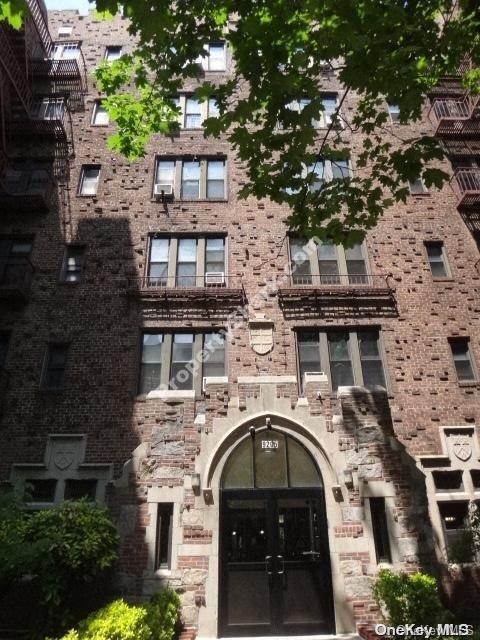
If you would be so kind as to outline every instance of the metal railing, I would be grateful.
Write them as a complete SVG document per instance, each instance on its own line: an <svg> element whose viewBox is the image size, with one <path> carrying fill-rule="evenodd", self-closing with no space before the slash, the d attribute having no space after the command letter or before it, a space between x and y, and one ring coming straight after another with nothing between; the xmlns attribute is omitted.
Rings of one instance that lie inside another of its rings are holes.
<svg viewBox="0 0 480 640"><path fill-rule="evenodd" d="M55 194L55 182L52 174L46 169L31 167L23 170L7 169L0 181L0 197L27 198L39 198L43 199L46 205L50 206L53 202Z"/></svg>
<svg viewBox="0 0 480 640"><path fill-rule="evenodd" d="M19 295L24 298L26 298L30 289L34 273L34 268L27 256L0 256L0 293L11 293Z"/></svg>
<svg viewBox="0 0 480 640"><path fill-rule="evenodd" d="M453 188L456 193L458 200L458 206L468 206L478 204L480 203L480 167L464 167L456 170L451 182Z"/></svg>
<svg viewBox="0 0 480 640"><path fill-rule="evenodd" d="M148 290L153 290L157 289L166 291L171 290L200 289L226 289L230 288L240 289L241 285L237 280L221 273L216 274L211 273L201 276L146 276L129 280L129 289Z"/></svg>
<svg viewBox="0 0 480 640"><path fill-rule="evenodd" d="M36 29L48 57L52 50L53 44L48 25L48 14L46 6L43 0L26 0L28 8Z"/></svg>
<svg viewBox="0 0 480 640"><path fill-rule="evenodd" d="M388 277L384 275L360 274L322 274L302 275L292 274L292 285L295 287L323 287L327 288L336 287L362 287L383 289L390 288L388 284Z"/></svg>
<svg viewBox="0 0 480 640"><path fill-rule="evenodd" d="M9 28L5 22L0 22L0 64L2 64L6 73L10 80L21 102L26 113L28 113L31 105L32 96L26 72L21 66L16 55L11 42Z"/></svg>
<svg viewBox="0 0 480 640"><path fill-rule="evenodd" d="M465 95L461 98L434 98L429 113L430 118L436 126L436 134L443 135L450 134L458 134L462 133L466 125L472 118L476 117L478 108L480 103L478 96Z"/></svg>

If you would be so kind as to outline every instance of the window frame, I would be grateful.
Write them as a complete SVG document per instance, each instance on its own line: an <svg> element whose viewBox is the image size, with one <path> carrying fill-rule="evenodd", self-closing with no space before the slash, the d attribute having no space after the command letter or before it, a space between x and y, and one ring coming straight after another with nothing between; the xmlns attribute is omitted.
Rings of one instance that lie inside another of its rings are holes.
<svg viewBox="0 0 480 640"><path fill-rule="evenodd" d="M51 55L51 59L55 61L66 60L76 60L80 57L81 49L81 41L58 41L53 43L53 50ZM65 49L69 49L76 52L77 55L73 57L64 57ZM56 50L60 50L60 55L57 55L58 51Z"/></svg>
<svg viewBox="0 0 480 640"><path fill-rule="evenodd" d="M103 58L105 62L113 62L119 59L123 54L124 45L107 45L105 48L104 56ZM113 49L119 49L119 55L111 59L110 60L109 55Z"/></svg>
<svg viewBox="0 0 480 640"><path fill-rule="evenodd" d="M377 565L383 563L392 564L392 547L390 537L389 517L387 510L387 499L382 496L372 496L368 498L369 503L370 517L376 560ZM380 546L384 546L385 557L380 556ZM380 505L380 511L377 511L378 505ZM375 504L375 509L373 508Z"/></svg>
<svg viewBox="0 0 480 640"><path fill-rule="evenodd" d="M439 280L452 279L452 274L444 242L440 240L425 240L423 244L427 263L433 280ZM432 267L432 262L429 255L428 250L429 247L435 247L433 246L441 247L441 260L432 261L435 262L440 262L443 264L445 275L440 276L436 276L433 272Z"/></svg>
<svg viewBox="0 0 480 640"><path fill-rule="evenodd" d="M58 27L57 33L58 37L67 37L71 35L73 31L73 25L67 24L62 24L62 25Z"/></svg>
<svg viewBox="0 0 480 640"><path fill-rule="evenodd" d="M136 392L138 396L148 396L151 392L159 391L174 392L176 389L171 389L172 369L171 371L174 337L177 334L193 334L192 353L192 360L201 360L200 356L204 348L204 339L205 335L215 333L221 333L226 335L225 327L209 327L184 329L180 328L177 329L170 327L166 329L160 327L158 328L145 328L140 331L139 342L139 347L137 385ZM140 385L142 379L143 337L148 334L153 335L162 334L161 368L159 384L157 388L149 391L142 391ZM190 389L178 389L181 391L194 391L196 397L201 397L203 394L203 362L196 374L192 372L192 385ZM223 342L224 350L224 377L228 377L228 360L229 356L227 340L225 338Z"/></svg>
<svg viewBox="0 0 480 640"><path fill-rule="evenodd" d="M471 341L469 336L455 336L453 337L449 337L448 340L453 367L457 381L460 385L465 384L476 384L479 380L477 366L471 346ZM459 377L457 366L453 351L452 344L455 343L465 343L467 347L466 352L468 356L467 360L470 364L472 375L472 377L463 379Z"/></svg>
<svg viewBox="0 0 480 640"><path fill-rule="evenodd" d="M340 102L340 97L338 91L326 91L321 93L321 100L323 108L319 113L318 119L312 118L311 124L313 128L318 130L323 129L327 129L331 124L331 115L338 109ZM306 105L312 101L311 97L305 96L304 97L292 98L285 106L285 108L290 108L291 111L300 113ZM335 99L335 107L332 113L326 111L324 104L325 101L331 99ZM341 110L338 113L338 121L335 126L335 130L340 130L344 128L343 124ZM279 121L276 127L280 130L287 130L291 127L284 126L280 120ZM301 106L304 101L308 101L302 106Z"/></svg>
<svg viewBox="0 0 480 640"><path fill-rule="evenodd" d="M353 376L353 386L372 388L369 386L365 387L362 366L362 360L360 350L360 343L358 339L358 333L377 332L377 343L379 358L382 365L382 370L385 383L384 388L388 395L391 391L391 386L388 371L388 364L381 329L378 325L365 325L361 327L335 326L326 328L306 327L299 327L295 329L296 339L297 377L298 375L300 395L305 393L304 382L300 374L301 369L299 344L300 342L299 338L302 333L313 333L318 335L319 355L318 361L320 368L319 372L324 372L328 379L329 387L331 392L335 393L339 390L333 388L329 354L328 337L328 333L348 333L348 344L350 360ZM377 387L380 385L373 385Z"/></svg>
<svg viewBox="0 0 480 640"><path fill-rule="evenodd" d="M398 105L394 103L391 103L387 102L387 106L391 125L392 124L398 124L400 121L400 109Z"/></svg>
<svg viewBox="0 0 480 640"><path fill-rule="evenodd" d="M176 200L187 202L203 201L214 202L224 202L228 201L228 161L227 157L222 155L214 156L187 156L178 157L156 155L153 174L152 199L156 199L154 193L156 184L163 184L157 181L157 173L159 162L174 162L173 187L173 195ZM223 197L207 197L207 187L208 165L209 161L214 162L222 161L224 168L223 175L224 193ZM186 162L199 162L199 191L197 197L184 197L182 193L183 171L183 167Z"/></svg>
<svg viewBox="0 0 480 640"><path fill-rule="evenodd" d="M430 192L426 186L422 177L423 176L419 176L413 181L409 181L408 185L409 187L409 191L411 196L423 196L428 195L431 193ZM419 182L420 182L422 186L422 190L420 191L414 191L414 185Z"/></svg>
<svg viewBox="0 0 480 640"><path fill-rule="evenodd" d="M101 164L86 164L81 166L80 174L79 179L79 184L77 193L77 197L94 198L98 196L100 184L101 168ZM98 170L98 173L95 184L95 193L85 193L83 192L85 181L85 171L94 169Z"/></svg>
<svg viewBox="0 0 480 640"><path fill-rule="evenodd" d="M174 517L175 507L175 502L159 502L156 506L155 529L155 538L153 566L154 572L170 572L172 568L172 560ZM164 534L166 532L163 527L165 515L168 517L167 532L167 536L166 562L162 562L162 529Z"/></svg>
<svg viewBox="0 0 480 640"><path fill-rule="evenodd" d="M227 49L228 49L226 41L218 40L220 41L211 42L206 45L208 49L208 55L203 56L200 54L197 59L197 64L199 64L204 71L214 73L222 73L226 72L228 63L227 58ZM222 44L223 48L223 67L220 69L210 69L210 48L213 46L217 46Z"/></svg>
<svg viewBox="0 0 480 640"><path fill-rule="evenodd" d="M98 112L99 107L102 107L102 99L99 99L94 101L92 112L91 120L90 125L96 127L108 127L110 123L108 114L105 110L105 113L107 118L107 122L105 123L99 123L95 122L95 119L98 113Z"/></svg>
<svg viewBox="0 0 480 640"><path fill-rule="evenodd" d="M69 358L70 344L69 342L53 341L48 343L46 348L42 370L40 387L42 391L57 393L61 392L65 389L67 376ZM63 369L63 377L60 386L51 386L47 384L47 378L50 368L49 364L51 357L51 350L56 347L63 347L65 350L65 363Z"/></svg>
<svg viewBox="0 0 480 640"><path fill-rule="evenodd" d="M10 348L11 338L11 332L2 330L0 333L0 342L1 346L0 351L0 371L5 370L8 360Z"/></svg>
<svg viewBox="0 0 480 640"><path fill-rule="evenodd" d="M207 259L207 240L212 239L223 239L224 243L223 247L224 255L224 284L226 284L228 275L228 236L222 233L218 234L214 233L210 234L190 234L186 233L178 234L169 234L160 232L149 234L147 241L147 258L145 266L145 276L147 284L150 278L161 279L160 276L151 276L150 272L152 249L152 241L157 240L164 239L168 240L167 268L166 283L163 287L170 288L177 288L178 251L179 241L183 239L196 239L196 280L193 288L202 287L206 286L205 279Z"/></svg>

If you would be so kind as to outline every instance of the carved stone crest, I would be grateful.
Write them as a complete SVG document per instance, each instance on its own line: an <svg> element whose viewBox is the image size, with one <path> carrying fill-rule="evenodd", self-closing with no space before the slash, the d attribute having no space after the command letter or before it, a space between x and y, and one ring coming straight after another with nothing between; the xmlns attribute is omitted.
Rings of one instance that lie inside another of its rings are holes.
<svg viewBox="0 0 480 640"><path fill-rule="evenodd" d="M255 352L260 355L265 355L271 351L273 347L273 329L274 323L270 320L265 318L263 314L261 314L252 319L249 320L249 325L250 345Z"/></svg>
<svg viewBox="0 0 480 640"><path fill-rule="evenodd" d="M459 434L455 435L451 435L449 438L452 445L452 450L455 456L460 460L464 462L468 460L472 455L472 446L471 437L467 435L463 434Z"/></svg>
<svg viewBox="0 0 480 640"><path fill-rule="evenodd" d="M75 451L62 447L55 450L53 460L55 465L58 469L63 470L69 467L73 463L75 456Z"/></svg>

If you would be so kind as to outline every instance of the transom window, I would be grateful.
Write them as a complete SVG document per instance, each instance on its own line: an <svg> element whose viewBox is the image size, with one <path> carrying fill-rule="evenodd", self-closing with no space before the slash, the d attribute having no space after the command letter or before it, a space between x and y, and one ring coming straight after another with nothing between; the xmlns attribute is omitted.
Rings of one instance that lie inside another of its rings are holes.
<svg viewBox="0 0 480 640"><path fill-rule="evenodd" d="M249 435L240 442L230 455L225 465L222 477L222 488L227 489L254 488L318 487L323 487L322 478L312 457L303 446L297 440L274 429L256 430L254 438Z"/></svg>
<svg viewBox="0 0 480 640"><path fill-rule="evenodd" d="M202 390L202 377L213 376L224 376L226 371L225 354L225 340L222 332L211 330L211 331L191 333L184 332L172 333L144 333L142 337L142 350L139 392L144 394L156 390L168 389L177 390L195 390L199 395Z"/></svg>
<svg viewBox="0 0 480 640"><path fill-rule="evenodd" d="M205 199L225 199L226 195L226 162L225 158L175 159L163 159L158 158L156 162L154 193L157 194L161 192L186 200Z"/></svg>
<svg viewBox="0 0 480 640"><path fill-rule="evenodd" d="M318 244L315 252L312 243L308 244L299 239L291 238L289 243L292 274L292 284L297 285L360 285L369 284L371 277L367 274L366 251L363 244L357 244L350 248L345 248L341 245L336 245L332 243L322 243Z"/></svg>
<svg viewBox="0 0 480 640"><path fill-rule="evenodd" d="M221 286L225 284L226 271L225 250L226 237L222 236L204 236L192 237L155 235L150 238L147 286L156 287L176 287Z"/></svg>
<svg viewBox="0 0 480 640"><path fill-rule="evenodd" d="M363 386L367 387L378 386L386 387L386 381L379 334L378 329L367 329L352 331L340 329L325 331L299 331L297 336L298 348L299 371L302 384L305 372L325 372L334 391L340 386Z"/></svg>

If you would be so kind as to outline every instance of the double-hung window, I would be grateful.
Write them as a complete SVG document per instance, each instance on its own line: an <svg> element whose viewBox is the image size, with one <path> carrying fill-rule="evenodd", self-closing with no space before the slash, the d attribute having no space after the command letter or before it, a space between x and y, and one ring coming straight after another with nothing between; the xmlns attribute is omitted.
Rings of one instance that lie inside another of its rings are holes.
<svg viewBox="0 0 480 640"><path fill-rule="evenodd" d="M210 117L219 117L219 110L216 98L211 97L204 101L200 102L194 95L182 94L179 96L172 97L171 100L175 106L179 108L180 112L178 120L179 126L183 129L199 129L203 128L204 120Z"/></svg>
<svg viewBox="0 0 480 640"><path fill-rule="evenodd" d="M321 99L321 109L318 110L318 117L312 117L311 123L314 128L326 128L332 124L332 120L338 107L338 94L324 94ZM286 105L286 109L293 112L300 113L312 102L310 98L305 97L292 100ZM280 121L278 125L280 129L288 127Z"/></svg>
<svg viewBox="0 0 480 640"><path fill-rule="evenodd" d="M76 42L62 42L54 44L52 55L53 60L74 60L78 58L80 54L80 43Z"/></svg>
<svg viewBox="0 0 480 640"><path fill-rule="evenodd" d="M187 95L185 102L185 111L184 128L190 129L201 128L203 119L202 116L202 103L196 98L192 96L188 97Z"/></svg>
<svg viewBox="0 0 480 640"><path fill-rule="evenodd" d="M42 380L42 387L46 389L55 390L60 390L64 387L65 381L66 368L68 351L68 344L50 344L48 346Z"/></svg>
<svg viewBox="0 0 480 640"><path fill-rule="evenodd" d="M322 158L318 158L315 162L307 166L303 166L301 173L296 176L296 181L301 180L301 185L298 187L286 187L284 192L288 195L299 193L303 185L311 192L319 191L323 187L324 183L334 180L347 180L353 175L349 158L337 160L330 160Z"/></svg>
<svg viewBox="0 0 480 640"><path fill-rule="evenodd" d="M443 242L425 242L426 251L429 264L433 278L445 278L450 276Z"/></svg>
<svg viewBox="0 0 480 640"><path fill-rule="evenodd" d="M206 199L215 200L222 200L226 198L226 158L198 158L192 159L188 158L174 159L157 158L155 174L154 194L158 195L162 192L186 200Z"/></svg>
<svg viewBox="0 0 480 640"><path fill-rule="evenodd" d="M103 105L101 101L95 101L92 115L92 119L91 124L97 126L104 126L108 125L109 121L109 117L107 111Z"/></svg>
<svg viewBox="0 0 480 640"><path fill-rule="evenodd" d="M398 122L400 119L400 109L398 105L392 103L388 103L388 110L390 117L392 123Z"/></svg>
<svg viewBox="0 0 480 640"><path fill-rule="evenodd" d="M202 388L202 377L213 376L224 376L226 369L226 352L223 331L211 331L193 332L144 333L142 337L142 344L141 367L139 385L139 392L144 394L156 390L194 390L201 394Z"/></svg>
<svg viewBox="0 0 480 640"><path fill-rule="evenodd" d="M294 285L361 285L368 284L370 279L367 273L366 251L363 244L357 244L350 248L345 248L341 245L325 242L320 243L316 246L311 242L307 244L298 239L292 238L290 242L290 252L292 275L292 281Z"/></svg>
<svg viewBox="0 0 480 640"><path fill-rule="evenodd" d="M378 329L365 329L351 330L341 329L322 331L299 331L297 335L298 349L299 371L302 382L305 372L325 372L329 379L332 389L336 390L339 386L363 386L367 387L378 386L386 387L386 381L379 333Z"/></svg>
<svg viewBox="0 0 480 640"><path fill-rule="evenodd" d="M458 381L471 381L476 380L476 372L470 346L470 342L469 338L451 338L449 342L457 375Z"/></svg>
<svg viewBox="0 0 480 640"><path fill-rule="evenodd" d="M225 282L226 266L225 253L226 240L224 236L169 236L153 235L150 239L147 281L147 286L154 287L185 287L222 286Z"/></svg>
<svg viewBox="0 0 480 640"><path fill-rule="evenodd" d="M62 279L64 282L75 283L79 283L82 278L85 265L85 253L86 247L82 245L71 245L66 247L65 251L63 268L62 273Z"/></svg>
<svg viewBox="0 0 480 640"><path fill-rule="evenodd" d="M226 68L226 42L219 42L217 43L211 43L205 46L205 54L198 56L198 63L202 66L205 71L224 71Z"/></svg>
<svg viewBox="0 0 480 640"><path fill-rule="evenodd" d="M110 62L117 60L121 57L122 53L122 46L107 46L105 52L105 61Z"/></svg>
<svg viewBox="0 0 480 640"><path fill-rule="evenodd" d="M79 190L79 195L84 196L93 196L97 193L100 175L100 166L89 166L83 165L81 172Z"/></svg>

